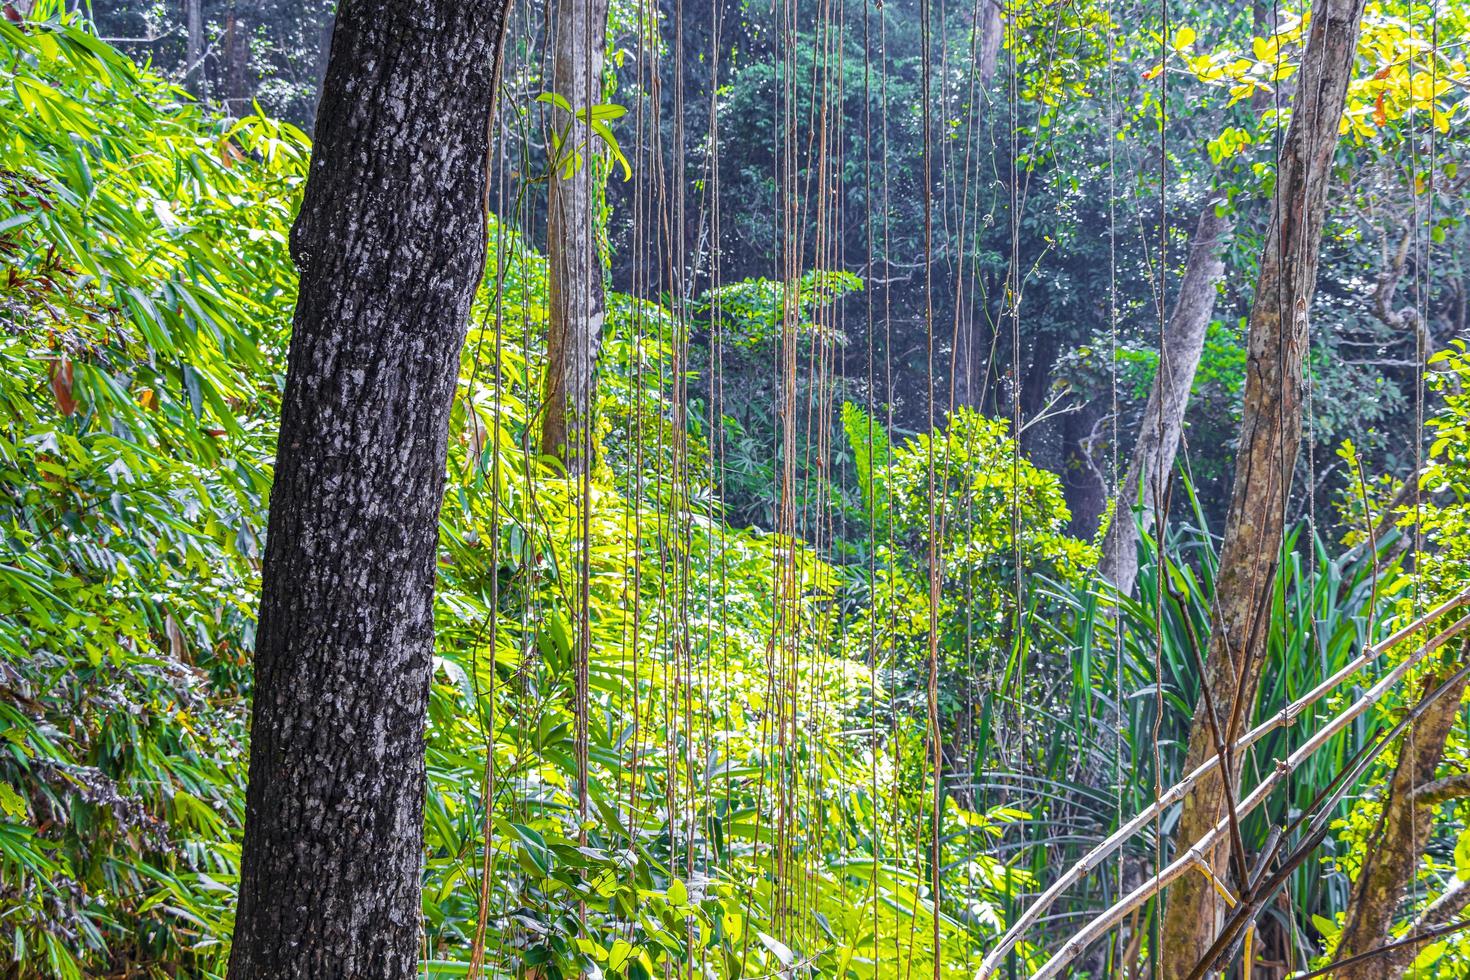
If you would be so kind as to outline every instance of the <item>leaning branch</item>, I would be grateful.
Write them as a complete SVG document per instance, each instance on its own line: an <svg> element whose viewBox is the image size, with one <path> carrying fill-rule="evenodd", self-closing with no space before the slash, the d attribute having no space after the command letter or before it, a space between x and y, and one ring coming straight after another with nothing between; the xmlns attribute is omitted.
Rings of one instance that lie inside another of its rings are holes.
<svg viewBox="0 0 1470 980"><path fill-rule="evenodd" d="M1470 626L1470 616L1465 616L1434 637L1388 672L1360 698L1333 718L1285 760L1277 763L1276 767L1237 808L1243 818L1266 801L1277 786L1323 746L1392 690L1409 671L1431 653ZM1189 870L1194 863L1205 860L1228 825L1227 817L1220 820L1184 854L1076 933L1032 978L1038 980L1060 975L1061 970L1094 941L1104 935L1133 910L1147 901Z"/></svg>
<svg viewBox="0 0 1470 980"><path fill-rule="evenodd" d="M1452 800L1470 796L1470 774L1458 774L1434 780L1419 787L1414 793L1415 800L1420 806L1433 807Z"/></svg>
<svg viewBox="0 0 1470 980"><path fill-rule="evenodd" d="M1167 790L1149 807L1139 813L1075 863L1033 902L982 961L977 977L991 978L1010 951L1063 894L1171 806L1180 801L1199 780L1219 766L1219 755L1209 758ZM1242 753L1272 731L1291 724L1301 713L1365 666L1436 620L1470 602L1470 590L1442 604L1383 640L1365 648L1361 654L1306 694L1241 737L1234 745L1234 753ZM1416 662L1459 630L1470 618L1466 618L1433 640L1404 663Z"/></svg>

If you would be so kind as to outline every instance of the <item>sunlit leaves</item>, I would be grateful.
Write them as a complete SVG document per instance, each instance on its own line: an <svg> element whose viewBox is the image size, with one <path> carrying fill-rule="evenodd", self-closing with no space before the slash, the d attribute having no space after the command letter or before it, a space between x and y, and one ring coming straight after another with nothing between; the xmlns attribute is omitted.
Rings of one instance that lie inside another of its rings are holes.
<svg viewBox="0 0 1470 980"><path fill-rule="evenodd" d="M1383 131L1414 123L1431 125L1443 135L1470 111L1470 98L1464 86L1470 75L1466 63L1444 39L1457 36L1465 28L1464 13L1454 6L1432 15L1428 8L1406 10L1386 2L1368 6L1360 36L1358 70L1350 85L1342 132L1360 142L1380 138ZM1227 46L1193 56L1176 40L1175 49L1184 68L1200 81L1228 91L1228 106L1261 94L1272 100L1273 112L1285 112L1279 86L1296 73L1310 26L1310 17L1285 13L1271 36L1253 37L1247 49Z"/></svg>
<svg viewBox="0 0 1470 980"><path fill-rule="evenodd" d="M0 716L6 746L0 776L25 806L0 806L0 865L5 959L60 974L103 971L116 962L110 949L148 935L153 959L187 973L213 970L221 953L241 814L242 664L252 640L255 587L284 329L295 286L284 242L306 162L302 135L262 118L217 121L88 33L76 19L43 2L27 23L0 22L0 108L8 122L0 147L0 352L8 368L0 384L0 670L13 694Z"/></svg>
<svg viewBox="0 0 1470 980"><path fill-rule="evenodd" d="M604 152L621 166L625 181L632 178L631 166L609 124L627 114L627 108L619 104L603 103L575 110L565 97L554 92L544 92L537 96L536 101L553 106L591 131L601 143ZM571 127L569 120L551 131L551 168L564 180L569 180L583 164L585 154L592 150L589 142L575 143L566 139Z"/></svg>

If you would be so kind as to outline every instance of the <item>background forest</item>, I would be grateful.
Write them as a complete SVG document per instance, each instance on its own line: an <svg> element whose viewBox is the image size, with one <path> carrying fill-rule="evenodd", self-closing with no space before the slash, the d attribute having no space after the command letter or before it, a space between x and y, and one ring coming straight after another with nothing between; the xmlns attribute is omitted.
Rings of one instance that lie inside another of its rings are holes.
<svg viewBox="0 0 1470 980"><path fill-rule="evenodd" d="M1246 6L1190 0L793 0L769 5L739 0L512 3L497 60L485 203L486 255L453 385L436 547L414 959L419 976L583 977L1470 976L1470 724L1464 605L1470 602L1470 225L1469 5L1457 0L1324 1ZM324 167L308 136L351 126L328 114L333 3L8 0L0 33L0 973L21 978L266 976L230 962L240 890L266 531L304 277L303 191ZM1331 31L1347 31L1342 94L1330 113L1301 93L1329 89ZM333 681L299 672L282 685L335 711ZM310 450L393 460L403 447L335 440ZM1313 124L1328 136L1323 167L1293 170ZM441 275L429 255L393 287ZM1280 352L1260 340L1273 295ZM345 962L318 975L382 976ZM1254 578L1236 565L1255 532Z"/></svg>

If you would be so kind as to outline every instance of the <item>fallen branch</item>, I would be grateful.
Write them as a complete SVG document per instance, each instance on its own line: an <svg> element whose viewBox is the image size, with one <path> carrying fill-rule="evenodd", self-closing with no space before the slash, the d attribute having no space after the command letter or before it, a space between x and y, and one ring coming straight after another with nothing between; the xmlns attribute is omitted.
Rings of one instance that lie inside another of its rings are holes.
<svg viewBox="0 0 1470 980"><path fill-rule="evenodd" d="M1398 953L1418 946L1470 927L1470 918L1450 923L1427 932L1381 946L1373 950L1334 963L1302 976L1299 980L1313 980L1313 978L1325 977L1342 968L1380 957Z"/></svg>
<svg viewBox="0 0 1470 980"><path fill-rule="evenodd" d="M1189 975L1188 980L1202 980L1229 946L1234 935L1252 921L1264 904L1311 855L1329 832L1333 812L1347 791L1358 782L1371 764L1389 747L1414 728L1431 709L1457 711L1470 673L1470 664L1466 664L1422 699L1386 734L1370 747L1365 745L1350 764L1341 769L1329 785L1293 824L1289 832L1294 832L1310 819L1308 832L1259 893L1251 896L1249 903L1233 910L1223 930Z"/></svg>
<svg viewBox="0 0 1470 980"><path fill-rule="evenodd" d="M1031 904L986 956L977 972L978 978L990 978L998 971L1004 958L1045 912L1070 888L1173 804L1178 803L1197 782L1219 766L1220 758L1214 755L1168 789L1149 807L1142 811L1075 863ZM1272 731L1290 724L1305 710L1369 663L1415 634L1426 625L1470 602L1470 590L1437 607L1378 643L1369 646L1357 657L1306 694L1241 737L1232 747L1238 752L1243 752ZM1432 648L1426 647L1409 659L1415 662ZM1430 642L1437 646L1450 637L1443 635ZM1467 621L1462 619L1451 631L1458 631Z"/></svg>

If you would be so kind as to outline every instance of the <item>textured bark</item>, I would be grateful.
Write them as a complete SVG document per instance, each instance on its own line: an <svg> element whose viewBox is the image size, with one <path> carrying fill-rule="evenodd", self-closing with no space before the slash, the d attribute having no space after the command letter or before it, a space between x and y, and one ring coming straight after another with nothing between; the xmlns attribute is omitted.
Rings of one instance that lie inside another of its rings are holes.
<svg viewBox="0 0 1470 980"><path fill-rule="evenodd" d="M1363 865L1353 887L1342 932L1334 958L1340 960L1368 952L1393 941L1391 928L1433 829L1432 796L1420 792L1431 783L1442 760L1446 742L1460 711L1466 683L1462 682L1439 699L1413 725L1404 736L1397 765L1386 788L1381 817L1375 832L1368 841ZM1408 949L1374 957L1334 972L1335 980L1386 980L1400 975L1420 950ZM1435 690L1447 678L1443 675L1425 683L1425 693Z"/></svg>
<svg viewBox="0 0 1470 980"><path fill-rule="evenodd" d="M1282 146L1273 204L1250 321L1242 430L1218 575L1205 679L1219 704L1223 728L1249 720L1263 658L1269 596L1284 531L1284 507L1300 444L1304 354L1331 171L1365 0L1316 0L1293 105L1292 119ZM1202 874L1189 874L1171 888L1161 935L1160 968L1164 978L1186 977L1217 934L1224 906ZM1224 784L1217 771L1199 782L1185 798L1176 836L1176 847L1186 847L1206 834L1224 813ZM1192 721L1185 772L1214 751L1203 697ZM1212 861L1219 875L1225 876L1222 847Z"/></svg>
<svg viewBox="0 0 1470 980"><path fill-rule="evenodd" d="M541 446L543 452L563 460L570 474L581 473L596 454L592 444L596 402L595 372L605 312L604 271L596 228L601 172L598 162L601 143L585 122L559 108L553 110L553 125L561 135L561 156L578 152L583 160L569 176L556 160L549 182L548 215L549 316L548 353ZM601 103L608 0L557 0L553 54L553 90L579 112Z"/></svg>
<svg viewBox="0 0 1470 980"><path fill-rule="evenodd" d="M283 402L255 659L255 691L241 884L229 976L233 980L337 977L392 980L413 978L418 959L426 706L431 673L433 584L448 421L470 303L484 268L488 125L507 0L376 5L348 0L338 18L304 200L291 236L292 255L301 275Z"/></svg>
<svg viewBox="0 0 1470 980"><path fill-rule="evenodd" d="M1139 537L1134 508L1145 527L1151 527L1174 466L1193 383L1215 307L1217 284L1224 274L1222 250L1233 231L1233 219L1217 214L1215 199L1205 203L1199 217L1173 311L1166 326L1159 366L1114 509L1114 515L1104 540L1099 572L1122 593L1132 593L1138 570L1137 548Z"/></svg>

